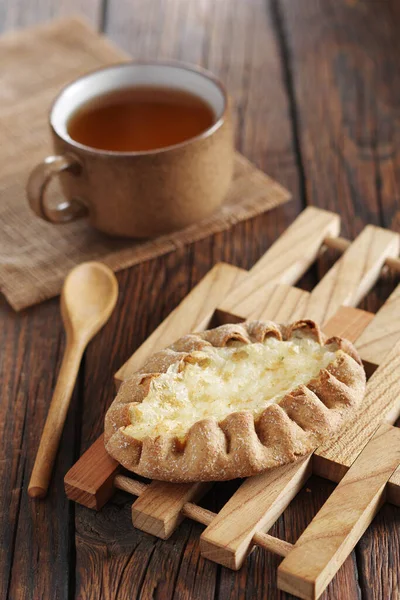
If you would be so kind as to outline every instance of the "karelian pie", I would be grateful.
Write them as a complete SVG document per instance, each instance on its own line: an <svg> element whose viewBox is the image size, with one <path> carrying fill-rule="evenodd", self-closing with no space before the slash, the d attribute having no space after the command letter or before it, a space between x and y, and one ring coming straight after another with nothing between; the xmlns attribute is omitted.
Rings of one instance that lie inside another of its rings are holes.
<svg viewBox="0 0 400 600"><path fill-rule="evenodd" d="M336 337L326 340L314 321L302 320L286 326L256 321L225 325L203 332L184 336L170 347L152 356L132 378L124 382L106 416L105 425L105 442L108 453L128 469L149 478L177 482L223 480L253 475L292 461L314 449L362 402L366 381L364 369L356 350L349 341Z"/></svg>

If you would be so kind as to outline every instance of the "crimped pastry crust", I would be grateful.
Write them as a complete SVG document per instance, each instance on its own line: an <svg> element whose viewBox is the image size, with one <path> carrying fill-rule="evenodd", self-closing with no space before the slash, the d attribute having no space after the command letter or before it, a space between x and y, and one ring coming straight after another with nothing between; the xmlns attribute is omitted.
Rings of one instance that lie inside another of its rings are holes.
<svg viewBox="0 0 400 600"><path fill-rule="evenodd" d="M134 376L122 384L118 394L107 413L105 421L105 443L108 453L129 470L152 479L179 482L223 480L250 476L293 461L313 450L360 404L365 392L365 373L358 353L349 341L336 337L326 340L316 323L309 320L302 320L285 327L271 322L250 321L240 324L229 324L199 333L184 336L168 348L152 356ZM177 362L180 368L193 359L192 354L211 346L219 348L233 344L239 348L255 342L263 343L269 336L281 341L289 341L295 338L312 338L321 346L328 346L335 354L334 360L315 377L293 389L277 402L268 405L256 419L250 411L233 412L220 422L212 418L200 419L190 427L183 443L174 435L160 435L139 440L128 434L126 430L131 424L131 406L144 400L149 393L151 380Z"/></svg>

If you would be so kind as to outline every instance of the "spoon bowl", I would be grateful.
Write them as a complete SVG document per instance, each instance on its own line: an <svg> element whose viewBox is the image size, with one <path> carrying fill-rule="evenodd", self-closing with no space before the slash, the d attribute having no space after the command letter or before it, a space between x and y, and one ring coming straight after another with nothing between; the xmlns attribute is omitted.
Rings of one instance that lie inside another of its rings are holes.
<svg viewBox="0 0 400 600"><path fill-rule="evenodd" d="M107 321L115 306L118 294L118 285L115 275L108 267L101 263L92 261L80 264L71 271L65 280L61 296L61 312L67 335L72 337L76 341L87 343L101 328Z"/></svg>

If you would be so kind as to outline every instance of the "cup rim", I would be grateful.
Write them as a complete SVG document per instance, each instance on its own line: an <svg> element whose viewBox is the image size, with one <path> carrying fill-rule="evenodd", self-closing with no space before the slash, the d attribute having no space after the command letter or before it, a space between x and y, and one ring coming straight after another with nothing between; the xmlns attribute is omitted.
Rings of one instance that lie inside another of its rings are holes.
<svg viewBox="0 0 400 600"><path fill-rule="evenodd" d="M99 156L115 156L128 157L133 156L156 155L187 146L197 141L208 138L216 132L224 123L227 111L229 98L226 87L219 78L205 68L180 61L171 59L165 60L135 60L130 60L116 63L91 70L76 78L63 86L54 99L49 111L48 120L51 130L61 139L73 147L91 154ZM94 74L118 68L136 66L169 66L196 73L212 81L219 89L222 95L224 102L222 114L211 126L199 134L179 143L156 149L140 151L119 151L98 149L78 142L68 135L62 135L56 128L53 123L52 118L55 107L62 95L74 84Z"/></svg>

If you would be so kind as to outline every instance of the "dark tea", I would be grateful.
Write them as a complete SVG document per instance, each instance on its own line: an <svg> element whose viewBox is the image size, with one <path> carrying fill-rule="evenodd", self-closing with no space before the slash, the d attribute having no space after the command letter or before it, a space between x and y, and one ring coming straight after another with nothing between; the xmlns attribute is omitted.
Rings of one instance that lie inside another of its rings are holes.
<svg viewBox="0 0 400 600"><path fill-rule="evenodd" d="M211 107L200 98L190 93L178 90L159 87L133 87L112 92L96 98L81 106L70 118L67 126L70 137L79 143L96 149L125 152L154 150L171 146L192 138L207 130L215 121L215 116Z"/></svg>

